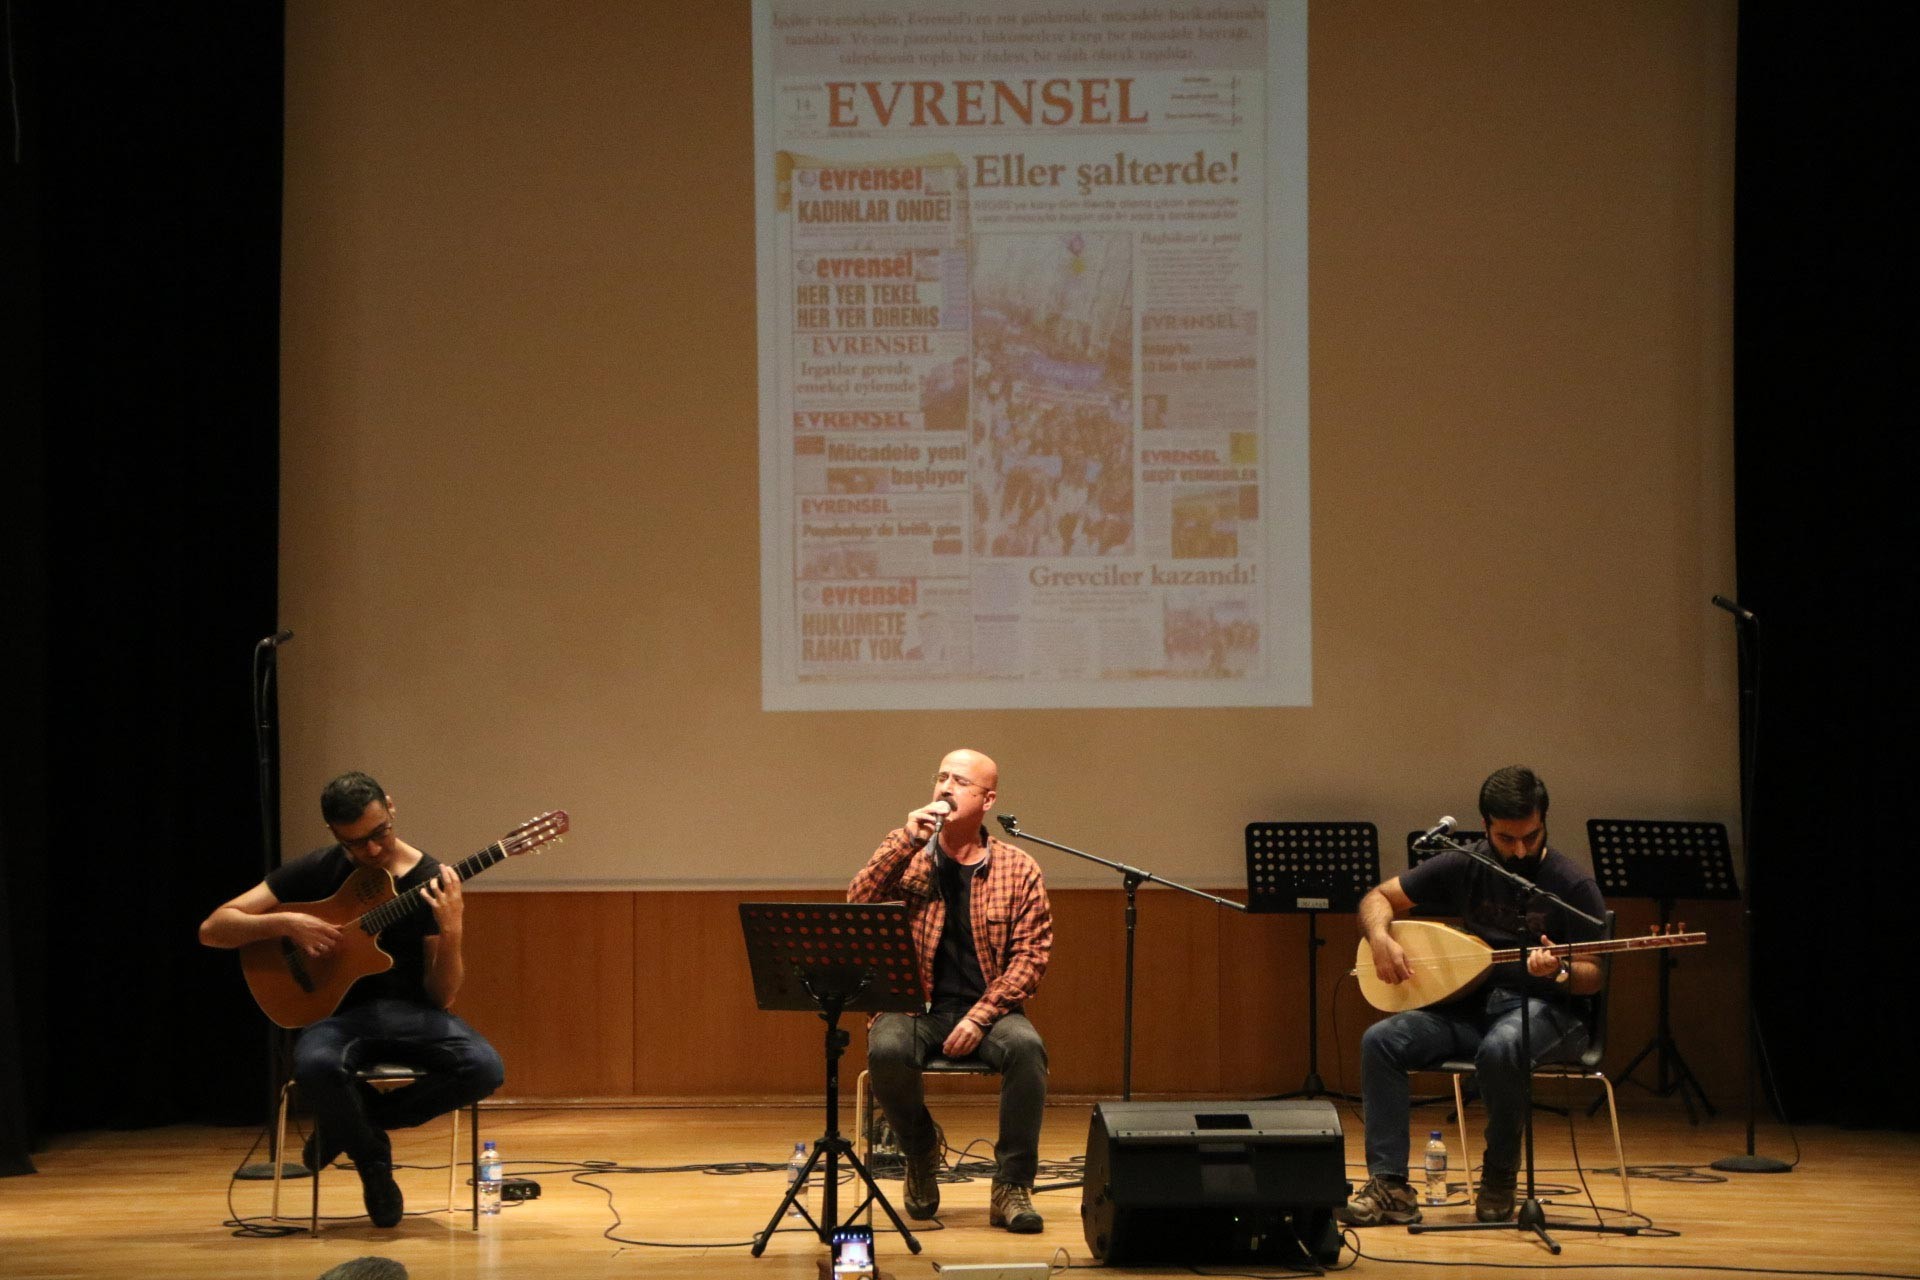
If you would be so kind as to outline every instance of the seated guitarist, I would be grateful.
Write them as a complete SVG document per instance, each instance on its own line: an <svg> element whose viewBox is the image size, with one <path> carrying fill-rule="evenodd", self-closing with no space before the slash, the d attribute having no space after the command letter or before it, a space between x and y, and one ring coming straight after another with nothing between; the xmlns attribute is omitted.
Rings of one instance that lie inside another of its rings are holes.
<svg viewBox="0 0 1920 1280"><path fill-rule="evenodd" d="M1598 962L1583 957L1568 964L1544 951L1529 951L1526 961L1493 966L1483 983L1448 1002L1394 1014L1372 1025L1363 1036L1361 1065L1368 1181L1338 1213L1341 1221L1358 1226L1413 1223L1421 1219L1417 1196L1408 1181L1410 1091L1407 1072L1450 1059L1472 1059L1487 1112L1483 1169L1476 1196L1476 1217L1483 1222L1502 1222L1513 1216L1528 1073L1521 1060L1520 999L1528 997L1533 1062L1575 1060L1586 1048L1588 1032L1571 998L1598 992L1603 978ZM1600 931L1553 906L1529 912L1525 892L1459 851L1444 851L1368 892L1359 905L1359 921L1382 983L1396 984L1414 977L1404 950L1389 934L1388 924L1416 907L1438 907L1462 917L1465 927L1497 949L1592 940ZM1530 769L1512 765L1492 773L1481 787L1479 807L1487 834L1479 849L1497 856L1505 866L1592 916L1604 918L1605 902L1593 877L1566 855L1547 847L1548 788Z"/></svg>
<svg viewBox="0 0 1920 1280"><path fill-rule="evenodd" d="M343 1152L352 1158L362 1183L364 1204L375 1226L394 1227L404 1214L402 1193L393 1177L388 1130L415 1126L491 1094L503 1082L503 1062L490 1044L449 1009L463 980L463 902L458 874L397 836L394 806L379 783L364 773L350 772L328 782L321 796L321 813L336 842L287 863L249 890L216 909L199 928L201 942L231 949L264 938L285 938L315 959L344 944L341 929L309 913L274 910L283 903L314 903L330 897L358 867L381 868L393 876L398 893L419 886L432 912L414 912L381 931L377 943L395 960L392 969L363 977L348 990L335 1013L304 1028L294 1049L294 1075L317 1120L321 1149L309 1138L302 1161L316 1171ZM352 1078L352 1072L377 1063L396 1063L423 1068L431 1074L413 1084L382 1094Z"/></svg>

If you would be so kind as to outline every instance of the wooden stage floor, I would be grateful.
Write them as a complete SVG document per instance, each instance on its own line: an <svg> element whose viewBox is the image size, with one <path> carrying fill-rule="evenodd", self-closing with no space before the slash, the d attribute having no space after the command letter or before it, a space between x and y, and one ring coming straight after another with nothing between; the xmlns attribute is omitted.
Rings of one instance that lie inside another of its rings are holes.
<svg viewBox="0 0 1920 1280"><path fill-rule="evenodd" d="M559 1278L754 1276L774 1280L813 1278L822 1249L801 1230L779 1233L759 1260L746 1249L785 1189L783 1172L710 1173L680 1167L783 1161L795 1141L818 1136L817 1106L705 1105L592 1108L508 1106L486 1112L484 1130L505 1152L509 1173L539 1180L541 1198L509 1207L475 1236L466 1215L444 1211L446 1131L441 1121L396 1140L410 1216L394 1231L375 1230L361 1215L355 1175L336 1169L323 1182L323 1211L330 1219L320 1237L234 1238L228 1219L229 1171L243 1159L252 1133L201 1127L69 1135L35 1158L40 1174L0 1180L0 1276L19 1279L186 1276L307 1280L346 1260L373 1254L399 1260L417 1280L528 1276ZM1407 1280L1480 1274L1538 1275L1575 1267L1607 1274L1920 1274L1920 1135L1810 1129L1799 1132L1801 1163L1789 1175L1715 1175L1707 1164L1744 1148L1742 1125L1725 1117L1693 1129L1677 1103L1640 1096L1623 1115L1633 1204L1660 1232L1635 1237L1564 1234L1559 1258L1521 1234L1411 1236L1401 1227L1354 1233L1364 1257L1343 1251L1340 1267ZM1091 1264L1078 1219L1079 1190L1046 1191L1035 1198L1048 1222L1045 1234L1020 1238L988 1227L985 1178L943 1187L943 1229L925 1223L917 1258L889 1231L878 1235L882 1269L904 1280L935 1276L932 1264L1014 1261ZM1567 1121L1543 1114L1539 1128L1541 1181L1554 1189L1550 1218L1593 1221L1573 1167ZM1580 1114L1576 1137L1595 1200L1616 1209L1621 1198L1606 1124ZM1073 1161L1083 1153L1091 1105L1071 1102L1049 1106L1042 1152L1047 1161ZM989 1148L995 1120L991 1098L934 1102L952 1144ZM251 1219L267 1214L269 1184L232 1184L233 1209ZM1360 1177L1360 1121L1343 1107L1350 1177ZM1285 1274L1284 1267L1207 1264L1199 1273ZM1786 1131L1769 1125L1761 1150L1791 1158ZM1110 1276L1193 1274L1188 1268L1114 1268ZM1430 1221L1469 1220L1462 1193L1457 1206L1429 1212ZM308 1184L290 1183L286 1208L304 1215ZM1416 1112L1417 1124L1439 1124L1444 1107Z"/></svg>

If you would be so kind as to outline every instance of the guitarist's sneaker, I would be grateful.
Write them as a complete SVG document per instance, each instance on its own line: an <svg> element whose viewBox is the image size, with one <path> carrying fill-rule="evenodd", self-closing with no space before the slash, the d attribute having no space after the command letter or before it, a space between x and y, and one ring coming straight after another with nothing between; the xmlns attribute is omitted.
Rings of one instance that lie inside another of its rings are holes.
<svg viewBox="0 0 1920 1280"><path fill-rule="evenodd" d="M1335 1217L1344 1224L1352 1226L1402 1225L1421 1222L1421 1213L1414 1190L1405 1180L1374 1176L1344 1205L1335 1209Z"/></svg>
<svg viewBox="0 0 1920 1280"><path fill-rule="evenodd" d="M358 1169L363 1186L363 1202L374 1227L389 1228L397 1226L404 1216L404 1203L402 1193L392 1175L391 1167L384 1165L369 1165Z"/></svg>

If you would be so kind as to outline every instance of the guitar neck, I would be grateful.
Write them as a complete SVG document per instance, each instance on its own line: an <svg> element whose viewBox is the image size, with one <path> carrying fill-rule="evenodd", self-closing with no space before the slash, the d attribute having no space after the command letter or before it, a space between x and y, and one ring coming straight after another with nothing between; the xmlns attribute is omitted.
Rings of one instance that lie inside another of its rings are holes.
<svg viewBox="0 0 1920 1280"><path fill-rule="evenodd" d="M1547 950L1552 954L1566 958L1643 949L1656 949L1705 944L1706 934L1697 933L1650 935L1530 948L1512 948L1493 951L1485 957L1488 964L1519 962L1530 950Z"/></svg>
<svg viewBox="0 0 1920 1280"><path fill-rule="evenodd" d="M355 924L366 934L375 935L420 909L424 905L423 886L417 886L358 916ZM462 860L452 868L463 883L508 858L503 842L496 842Z"/></svg>

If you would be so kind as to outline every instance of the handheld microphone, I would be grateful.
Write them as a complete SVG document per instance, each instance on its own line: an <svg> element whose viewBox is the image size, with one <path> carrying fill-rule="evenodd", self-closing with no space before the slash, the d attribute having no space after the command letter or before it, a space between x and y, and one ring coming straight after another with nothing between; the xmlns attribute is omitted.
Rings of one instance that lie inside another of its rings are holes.
<svg viewBox="0 0 1920 1280"><path fill-rule="evenodd" d="M1456 820L1453 816L1449 815L1441 818L1438 823L1420 835L1414 842L1416 846L1425 846L1437 838L1451 832L1457 825Z"/></svg>
<svg viewBox="0 0 1920 1280"><path fill-rule="evenodd" d="M1744 623L1753 623L1757 621L1755 615L1749 610L1741 606L1735 601L1723 595L1716 594L1711 597L1712 604L1728 612Z"/></svg>
<svg viewBox="0 0 1920 1280"><path fill-rule="evenodd" d="M926 844L938 851L938 843L945 819L952 811L951 802L943 802L948 804L948 809L935 815L933 828Z"/></svg>

